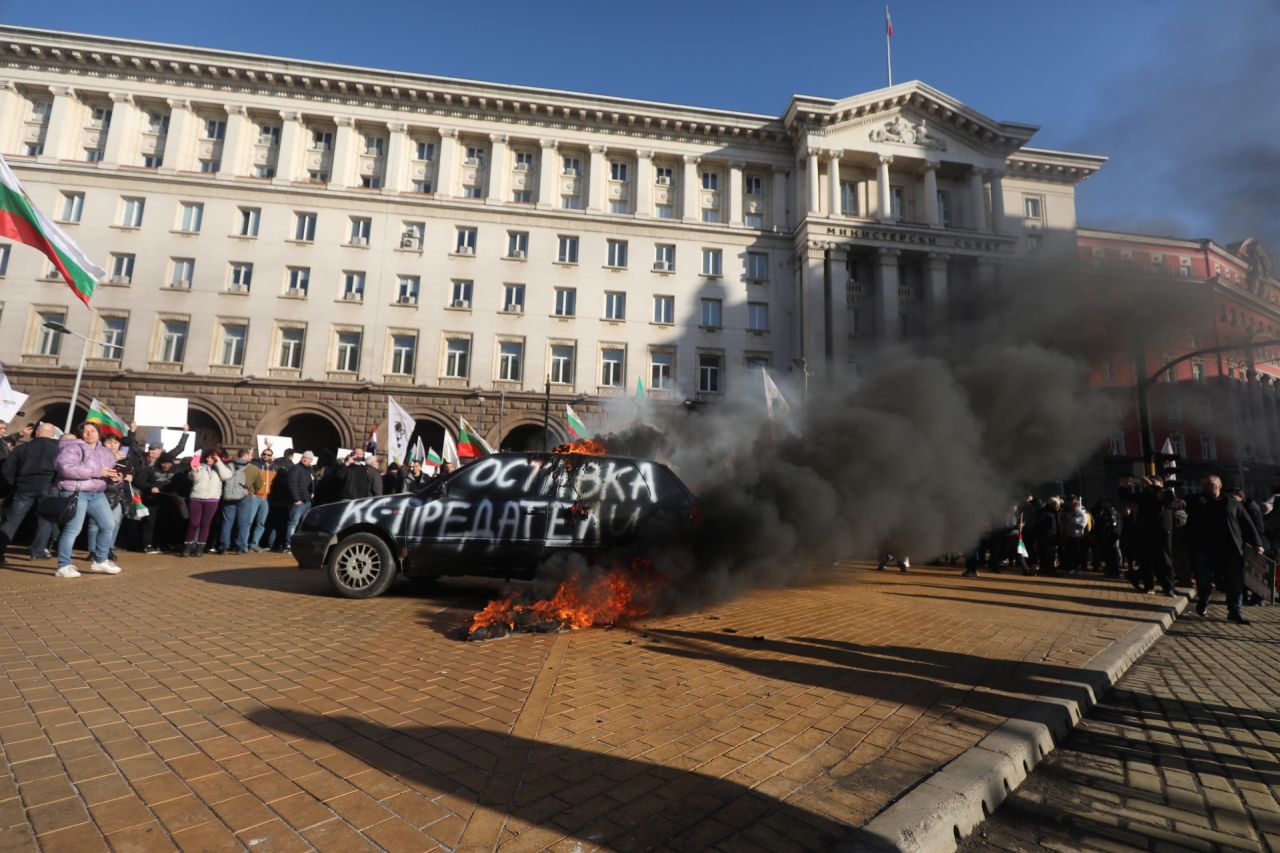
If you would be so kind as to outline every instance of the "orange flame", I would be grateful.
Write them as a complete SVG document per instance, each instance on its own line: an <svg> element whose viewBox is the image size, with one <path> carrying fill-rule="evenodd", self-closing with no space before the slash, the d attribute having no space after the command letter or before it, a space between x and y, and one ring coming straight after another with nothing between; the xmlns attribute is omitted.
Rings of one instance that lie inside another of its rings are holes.
<svg viewBox="0 0 1280 853"><path fill-rule="evenodd" d="M601 443L593 439L579 439L570 443L559 445L553 452L557 454L578 454L594 456L604 456L607 452L606 447Z"/></svg>
<svg viewBox="0 0 1280 853"><path fill-rule="evenodd" d="M637 556L629 569L615 568L584 578L576 573L561 584L550 598L529 602L513 596L491 602L475 616L468 632L469 638L482 638L519 630L550 631L566 629L577 630L601 624L610 625L647 615L655 606L659 593L666 583L666 578L653 570L650 561Z"/></svg>

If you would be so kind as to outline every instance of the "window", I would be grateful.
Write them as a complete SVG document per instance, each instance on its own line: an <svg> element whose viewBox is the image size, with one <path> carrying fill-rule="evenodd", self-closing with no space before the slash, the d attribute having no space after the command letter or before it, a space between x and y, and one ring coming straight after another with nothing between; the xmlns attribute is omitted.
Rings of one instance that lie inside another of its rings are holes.
<svg viewBox="0 0 1280 853"><path fill-rule="evenodd" d="M630 213L628 200L610 200L610 214L624 215Z"/></svg>
<svg viewBox="0 0 1280 853"><path fill-rule="evenodd" d="M528 232L518 231L508 232L508 243L507 256L510 258L523 259L527 257L528 249Z"/></svg>
<svg viewBox="0 0 1280 853"><path fill-rule="evenodd" d="M650 354L651 377L650 388L654 390L670 390L673 386L673 376L674 354L667 351L655 351Z"/></svg>
<svg viewBox="0 0 1280 853"><path fill-rule="evenodd" d="M160 346L157 359L159 362L180 363L184 360L188 325L186 320L163 320L161 330Z"/></svg>
<svg viewBox="0 0 1280 853"><path fill-rule="evenodd" d="M702 275L706 276L719 277L722 273L722 250L718 249L703 248L702 253Z"/></svg>
<svg viewBox="0 0 1280 853"><path fill-rule="evenodd" d="M434 143L426 141L415 141L415 159L422 161L429 161L434 160L435 148Z"/></svg>
<svg viewBox="0 0 1280 853"><path fill-rule="evenodd" d="M1185 439L1184 435L1180 433L1170 433L1168 437L1173 449L1173 456L1186 457ZM1246 455L1248 455L1247 448Z"/></svg>
<svg viewBox="0 0 1280 853"><path fill-rule="evenodd" d="M950 227L952 223L951 202L950 195L947 191L939 190L937 194L937 203L939 222L942 227Z"/></svg>
<svg viewBox="0 0 1280 853"><path fill-rule="evenodd" d="M535 156L533 152L523 151L515 151L515 163L514 167L516 171L532 171L535 167Z"/></svg>
<svg viewBox="0 0 1280 853"><path fill-rule="evenodd" d="M417 276L398 276L396 303L403 305L417 305L419 301L420 285L420 278Z"/></svg>
<svg viewBox="0 0 1280 853"><path fill-rule="evenodd" d="M1123 431L1118 431L1111 434L1108 438L1108 455L1115 456L1121 456L1125 455L1125 436Z"/></svg>
<svg viewBox="0 0 1280 853"><path fill-rule="evenodd" d="M674 297L667 295L659 295L654 297L654 309L653 322L659 324L672 324L674 315Z"/></svg>
<svg viewBox="0 0 1280 853"><path fill-rule="evenodd" d="M363 300L366 279L364 271L346 271L344 274L344 280L342 296L343 300L359 301Z"/></svg>
<svg viewBox="0 0 1280 853"><path fill-rule="evenodd" d="M525 285L521 284L505 284L504 288L503 311L516 313L523 312L525 305Z"/></svg>
<svg viewBox="0 0 1280 853"><path fill-rule="evenodd" d="M59 220L63 222L80 222L82 217L84 198L84 192L64 192L62 196L62 200L59 211Z"/></svg>
<svg viewBox="0 0 1280 853"><path fill-rule="evenodd" d="M748 355L745 360L745 365L748 370L754 371L763 369L767 369L770 365L770 361L768 357L762 356L754 356Z"/></svg>
<svg viewBox="0 0 1280 853"><path fill-rule="evenodd" d="M447 340L446 345L445 376L452 378L467 378L469 371L469 362L470 340L463 338L452 338Z"/></svg>
<svg viewBox="0 0 1280 853"><path fill-rule="evenodd" d="M744 194L750 196L761 196L764 194L763 187L763 180L760 176L752 175L746 175L744 178Z"/></svg>
<svg viewBox="0 0 1280 853"><path fill-rule="evenodd" d="M604 348L601 353L601 377L600 382L601 386L618 388L623 386L625 379L625 351L618 348Z"/></svg>
<svg viewBox="0 0 1280 853"><path fill-rule="evenodd" d="M744 225L749 228L760 229L764 229L764 218L763 214L757 213L746 213L744 216Z"/></svg>
<svg viewBox="0 0 1280 853"><path fill-rule="evenodd" d="M226 123L224 120L212 119L206 119L204 127L204 139L219 141L225 139Z"/></svg>
<svg viewBox="0 0 1280 853"><path fill-rule="evenodd" d="M512 196L512 201L515 203L528 204L532 203L533 200L531 191L525 190L514 190Z"/></svg>
<svg viewBox="0 0 1280 853"><path fill-rule="evenodd" d="M453 280L452 284L451 299L451 306L455 308L470 308L472 303L473 283L471 280Z"/></svg>
<svg viewBox="0 0 1280 853"><path fill-rule="evenodd" d="M767 253L761 252L748 252L746 260L747 274L747 280L760 282L768 280L768 257Z"/></svg>
<svg viewBox="0 0 1280 853"><path fill-rule="evenodd" d="M416 336L409 334L395 334L391 336L389 373L396 375L411 376L415 373L416 351Z"/></svg>
<svg viewBox="0 0 1280 853"><path fill-rule="evenodd" d="M562 159L562 174L565 176L580 176L581 172L581 163L580 159L576 157L564 156Z"/></svg>
<svg viewBox="0 0 1280 853"><path fill-rule="evenodd" d="M315 237L317 217L316 213L295 213L295 226L294 241L310 242L314 241Z"/></svg>
<svg viewBox="0 0 1280 853"><path fill-rule="evenodd" d="M1183 417L1183 410L1181 397L1176 388L1170 388L1167 399L1167 417L1169 421L1174 422L1181 421Z"/></svg>
<svg viewBox="0 0 1280 853"><path fill-rule="evenodd" d="M432 191L432 185L430 181L426 180L415 180L413 183L413 192L421 194L430 194Z"/></svg>
<svg viewBox="0 0 1280 853"><path fill-rule="evenodd" d="M1194 382L1205 382L1205 370L1203 362L1193 361L1191 364L1191 376Z"/></svg>
<svg viewBox="0 0 1280 853"><path fill-rule="evenodd" d="M142 225L145 202L143 198L123 198L122 203L120 225L127 228L138 228Z"/></svg>
<svg viewBox="0 0 1280 853"><path fill-rule="evenodd" d="M135 258L134 254L116 253L111 256L112 261L110 274L112 283L124 284L131 283L134 267Z"/></svg>
<svg viewBox="0 0 1280 853"><path fill-rule="evenodd" d="M576 310L576 288L555 288L555 316L570 317L575 316Z"/></svg>
<svg viewBox="0 0 1280 853"><path fill-rule="evenodd" d="M702 189L714 191L718 189L718 174L714 172L705 171L701 172Z"/></svg>
<svg viewBox="0 0 1280 853"><path fill-rule="evenodd" d="M576 210L581 209L581 203L580 198L576 195L563 195L562 200L561 209Z"/></svg>
<svg viewBox="0 0 1280 853"><path fill-rule="evenodd" d="M499 350L498 379L508 381L522 381L523 343L509 341L500 343Z"/></svg>
<svg viewBox="0 0 1280 853"><path fill-rule="evenodd" d="M716 223L720 221L719 212L718 208L703 208L701 216L701 221L705 223Z"/></svg>
<svg viewBox="0 0 1280 853"><path fill-rule="evenodd" d="M568 384L573 384L573 369L574 349L573 345L553 345L551 349L550 368L550 379L551 383Z"/></svg>
<svg viewBox="0 0 1280 853"><path fill-rule="evenodd" d="M203 213L203 204L186 202L180 205L179 231L191 233L198 233L201 229Z"/></svg>
<svg viewBox="0 0 1280 853"><path fill-rule="evenodd" d="M305 329L300 327L280 328L280 346L277 366L281 368L301 370L305 336Z"/></svg>
<svg viewBox="0 0 1280 853"><path fill-rule="evenodd" d="M149 169L158 169L162 163L162 156L157 154L143 155L143 167Z"/></svg>
<svg viewBox="0 0 1280 853"><path fill-rule="evenodd" d="M127 318L120 316L102 317L102 324L99 337L101 342L100 347L100 358L122 360L127 328Z"/></svg>
<svg viewBox="0 0 1280 853"><path fill-rule="evenodd" d="M247 325L238 323L224 323L222 327L222 333L219 351L218 365L243 367L246 338L247 334Z"/></svg>
<svg viewBox="0 0 1280 853"><path fill-rule="evenodd" d="M253 267L252 263L240 262L233 262L230 266L230 289L234 292L248 292L252 282L252 277Z"/></svg>
<svg viewBox="0 0 1280 853"><path fill-rule="evenodd" d="M699 391L705 393L717 393L721 390L720 383L722 357L717 354L704 353L699 355Z"/></svg>
<svg viewBox="0 0 1280 853"><path fill-rule="evenodd" d="M275 177L276 171L274 166L258 165L253 168L251 177L265 179L270 179Z"/></svg>
<svg viewBox="0 0 1280 853"><path fill-rule="evenodd" d="M1040 197L1036 196L1025 196L1024 203L1025 218L1030 219L1040 219L1042 216L1042 202Z"/></svg>
<svg viewBox="0 0 1280 853"><path fill-rule="evenodd" d="M334 371L354 373L358 372L362 339L362 334L358 331L339 331L336 336Z"/></svg>
<svg viewBox="0 0 1280 853"><path fill-rule="evenodd" d="M47 120L51 112L52 104L50 101L31 101L31 121L43 122Z"/></svg>
<svg viewBox="0 0 1280 853"><path fill-rule="evenodd" d="M425 234L425 223L404 221L400 239L400 249L421 250L423 246Z"/></svg>
<svg viewBox="0 0 1280 853"><path fill-rule="evenodd" d="M310 269L306 267L290 267L288 273L288 295L297 296L306 296L309 289L309 285Z"/></svg>
<svg viewBox="0 0 1280 853"><path fill-rule="evenodd" d="M626 294L623 292L605 292L605 305L604 318L608 320L620 321L625 320Z"/></svg>
<svg viewBox="0 0 1280 853"><path fill-rule="evenodd" d="M373 135L364 135L363 139L364 153L365 155L381 157L384 153L385 140L381 137Z"/></svg>
<svg viewBox="0 0 1280 853"><path fill-rule="evenodd" d="M368 246L371 235L371 219L360 217L352 217L350 220L349 243L356 246Z"/></svg>
<svg viewBox="0 0 1280 853"><path fill-rule="evenodd" d="M30 143L25 146L24 151L25 155L31 157L39 156L43 154L43 143Z"/></svg>
<svg viewBox="0 0 1280 853"><path fill-rule="evenodd" d="M467 164L479 167L483 167L485 163L486 151L484 148L477 146L467 146L466 151L466 156Z"/></svg>
<svg viewBox="0 0 1280 853"><path fill-rule="evenodd" d="M152 112L147 112L146 115L148 125L147 132L153 134L167 134L169 127L169 115Z"/></svg>
<svg viewBox="0 0 1280 853"><path fill-rule="evenodd" d="M193 281L194 269L194 259L184 258L172 258L171 265L170 287L190 288Z"/></svg>
<svg viewBox="0 0 1280 853"><path fill-rule="evenodd" d="M760 302L750 302L748 305L748 331L764 332L769 330L768 311L768 304Z"/></svg>
<svg viewBox="0 0 1280 853"><path fill-rule="evenodd" d="M361 187L367 189L380 189L382 185L380 177L368 175L361 176Z"/></svg>
<svg viewBox="0 0 1280 853"><path fill-rule="evenodd" d="M628 164L623 162L610 162L610 180L615 181L626 182L628 179Z"/></svg>
<svg viewBox="0 0 1280 853"><path fill-rule="evenodd" d="M308 170L308 181L311 183L323 184L328 182L330 177L328 172L324 170Z"/></svg>
<svg viewBox="0 0 1280 853"><path fill-rule="evenodd" d="M325 130L313 130L312 134L311 149L319 151L331 151L333 147L333 136L332 132Z"/></svg>
<svg viewBox="0 0 1280 853"><path fill-rule="evenodd" d="M840 210L843 215L850 216L854 216L858 215L858 208L857 185L853 182L843 180L840 184Z"/></svg>
<svg viewBox="0 0 1280 853"><path fill-rule="evenodd" d="M902 220L904 216L904 188L900 186L891 186L891 217L895 220Z"/></svg>
<svg viewBox="0 0 1280 853"><path fill-rule="evenodd" d="M0 244L0 276L4 276L7 272L7 266L9 259L10 249L10 245L6 244Z"/></svg>
<svg viewBox="0 0 1280 853"><path fill-rule="evenodd" d="M281 127L277 125L260 124L258 127L258 145L267 146L278 146L280 142Z"/></svg>
<svg viewBox="0 0 1280 853"><path fill-rule="evenodd" d="M474 255L477 243L477 228L457 228L455 251L458 254Z"/></svg>
<svg viewBox="0 0 1280 853"><path fill-rule="evenodd" d="M628 265L628 245L627 241L621 240L607 240L607 266L623 268Z"/></svg>
<svg viewBox="0 0 1280 853"><path fill-rule="evenodd" d="M84 162L100 162L103 158L104 153L103 149L95 147L84 149Z"/></svg>
<svg viewBox="0 0 1280 853"><path fill-rule="evenodd" d="M655 206L655 217L659 219L674 219L674 207L669 204L659 204Z"/></svg>
<svg viewBox="0 0 1280 853"><path fill-rule="evenodd" d="M54 331L48 328L44 323L56 323L61 324L65 323L66 317L65 312L49 312L42 312L37 315L40 323L36 343L36 354L50 356L59 356L63 333Z"/></svg>
<svg viewBox="0 0 1280 853"><path fill-rule="evenodd" d="M655 182L660 185L664 185L669 186L673 184L673 169L670 167L655 167Z"/></svg>
<svg viewBox="0 0 1280 853"><path fill-rule="evenodd" d="M258 237L261 214L260 208L238 208L238 217L237 235L244 237Z"/></svg>
<svg viewBox="0 0 1280 853"><path fill-rule="evenodd" d="M655 247L655 262L654 267L655 271L673 272L675 268L675 253L676 247L672 244L657 244Z"/></svg>
<svg viewBox="0 0 1280 853"><path fill-rule="evenodd" d="M709 328L721 328L722 300L718 299L704 298L701 300L700 323L701 326Z"/></svg>
<svg viewBox="0 0 1280 853"><path fill-rule="evenodd" d="M558 239L558 251L557 260L560 263L575 264L578 262L578 252L579 238L575 236L560 235Z"/></svg>

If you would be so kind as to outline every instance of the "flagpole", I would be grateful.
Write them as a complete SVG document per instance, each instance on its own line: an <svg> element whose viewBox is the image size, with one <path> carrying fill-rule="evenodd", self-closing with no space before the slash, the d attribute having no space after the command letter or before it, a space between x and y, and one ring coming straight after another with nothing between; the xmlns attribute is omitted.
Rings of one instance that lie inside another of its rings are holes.
<svg viewBox="0 0 1280 853"><path fill-rule="evenodd" d="M891 31L889 26L886 26L885 36L886 42L886 55L888 82L889 87L893 86L892 62L891 57ZM885 8L886 20L889 21L889 11L887 5Z"/></svg>

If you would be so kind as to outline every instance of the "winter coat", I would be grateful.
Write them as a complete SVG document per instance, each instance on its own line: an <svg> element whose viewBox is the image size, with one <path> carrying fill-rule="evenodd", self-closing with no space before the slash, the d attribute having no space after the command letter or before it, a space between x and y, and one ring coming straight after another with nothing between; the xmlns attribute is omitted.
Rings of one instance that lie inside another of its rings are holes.
<svg viewBox="0 0 1280 853"><path fill-rule="evenodd" d="M1185 529L1186 542L1189 550L1195 553L1213 553L1222 547L1231 550L1238 555L1243 553L1244 544L1255 547L1263 545L1262 539L1242 504L1224 493L1216 500L1206 493L1194 497L1188 504L1188 522Z"/></svg>
<svg viewBox="0 0 1280 853"><path fill-rule="evenodd" d="M1063 535L1069 539L1078 539L1084 536L1089 527L1090 516L1083 506L1075 509L1067 509L1064 513Z"/></svg>
<svg viewBox="0 0 1280 853"><path fill-rule="evenodd" d="M415 493L421 490L431 483L433 478L424 469L420 474L415 477L411 472L406 473L401 491L407 493Z"/></svg>
<svg viewBox="0 0 1280 853"><path fill-rule="evenodd" d="M117 462L115 453L100 443L91 446L79 439L67 441L60 441L56 464L58 480L58 488L65 491L79 491L89 493L106 491L107 481L102 474L103 469L114 468Z"/></svg>
<svg viewBox="0 0 1280 853"><path fill-rule="evenodd" d="M191 499L206 500L216 500L222 496L223 482L231 477L232 473L230 469L219 460L213 466L203 462L191 471L192 486L190 495Z"/></svg>
<svg viewBox="0 0 1280 853"><path fill-rule="evenodd" d="M4 480L13 486L15 494L42 494L54 481L56 470L56 461L60 448L60 441L50 437L38 437L17 447L5 460L1 469Z"/></svg>
<svg viewBox="0 0 1280 853"><path fill-rule="evenodd" d="M371 480L366 472L368 466L360 465L343 465L335 466L335 477L337 489L336 499L341 500L348 500L369 497L371 493Z"/></svg>
<svg viewBox="0 0 1280 853"><path fill-rule="evenodd" d="M237 502L255 493L257 489L261 487L261 473L258 468L246 462L230 462L227 467L231 472L231 476L225 480L222 486L222 497L225 502Z"/></svg>
<svg viewBox="0 0 1280 853"><path fill-rule="evenodd" d="M284 482L291 502L303 501L308 503L312 500L315 488L312 468L303 464L295 464L284 474Z"/></svg>

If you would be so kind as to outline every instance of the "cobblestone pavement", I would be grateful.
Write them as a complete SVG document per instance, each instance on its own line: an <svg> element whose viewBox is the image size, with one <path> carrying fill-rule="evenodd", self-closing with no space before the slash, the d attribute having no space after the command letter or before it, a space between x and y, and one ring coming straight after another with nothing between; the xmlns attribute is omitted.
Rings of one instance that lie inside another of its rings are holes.
<svg viewBox="0 0 1280 853"><path fill-rule="evenodd" d="M1210 608L1208 619L1198 619L1190 609L1120 681L1073 732L963 845L965 851L1003 850L1280 850L1280 609L1246 608L1252 626L1227 623L1221 604Z"/></svg>
<svg viewBox="0 0 1280 853"><path fill-rule="evenodd" d="M53 579L52 568L12 555L0 583L0 850L458 850L824 849L862 824L908 787L972 745L1032 696L1061 680L1135 625L1162 612L1162 602L1108 581L999 575L969 581L950 569L877 572L860 563L817 569L808 586L753 592L730 603L621 628L467 643L455 639L471 615L499 589L498 583L463 578L425 587L402 582L383 598L352 602L329 595L324 577L269 556L181 559L128 554L123 575Z"/></svg>

